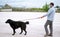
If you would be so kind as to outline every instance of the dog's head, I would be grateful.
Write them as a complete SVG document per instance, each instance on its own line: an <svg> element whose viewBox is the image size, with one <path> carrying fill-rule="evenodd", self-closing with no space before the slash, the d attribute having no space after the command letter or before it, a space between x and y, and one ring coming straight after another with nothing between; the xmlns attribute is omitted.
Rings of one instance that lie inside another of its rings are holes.
<svg viewBox="0 0 60 37"><path fill-rule="evenodd" d="M4 23L9 23L13 20L9 19Z"/></svg>

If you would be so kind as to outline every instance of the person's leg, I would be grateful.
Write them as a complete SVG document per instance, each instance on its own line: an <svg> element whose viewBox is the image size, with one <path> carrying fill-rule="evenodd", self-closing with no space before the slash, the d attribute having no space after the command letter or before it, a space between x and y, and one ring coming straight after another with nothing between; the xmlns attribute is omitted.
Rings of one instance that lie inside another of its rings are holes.
<svg viewBox="0 0 60 37"><path fill-rule="evenodd" d="M53 31L53 27L52 22L51 20L49 26L50 32L49 36L52 36Z"/></svg>
<svg viewBox="0 0 60 37"><path fill-rule="evenodd" d="M47 20L44 26L46 34L47 36L48 34L48 28L47 27L49 23L49 21Z"/></svg>

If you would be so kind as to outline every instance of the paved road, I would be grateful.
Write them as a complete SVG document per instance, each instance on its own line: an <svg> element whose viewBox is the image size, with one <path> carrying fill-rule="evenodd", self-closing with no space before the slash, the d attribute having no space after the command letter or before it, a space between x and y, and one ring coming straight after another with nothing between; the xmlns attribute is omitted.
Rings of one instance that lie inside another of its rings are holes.
<svg viewBox="0 0 60 37"><path fill-rule="evenodd" d="M0 37L45 37L44 35L45 35L44 26L44 25L46 21L46 17L42 19L37 19L31 20L27 20L24 21L24 18L25 19L35 18L43 15L47 13L37 13L27 12L29 13L25 12L20 12L22 13L16 12L15 13L13 12L14 13L10 12L8 13L4 12L2 13L1 11L0 16ZM20 29L16 29L16 34L13 36L11 35L13 32L8 23L7 25L5 22L7 19L11 19L16 21L20 20L23 21L25 22L26 21L29 21L30 23L31 24L27 25L27 32L28 32L26 36L24 35L24 31L23 34L20 35L19 32L20 34ZM60 37L60 13L56 13L55 16L55 18L53 24L53 36L51 37ZM50 36L46 36L47 37L48 37Z"/></svg>

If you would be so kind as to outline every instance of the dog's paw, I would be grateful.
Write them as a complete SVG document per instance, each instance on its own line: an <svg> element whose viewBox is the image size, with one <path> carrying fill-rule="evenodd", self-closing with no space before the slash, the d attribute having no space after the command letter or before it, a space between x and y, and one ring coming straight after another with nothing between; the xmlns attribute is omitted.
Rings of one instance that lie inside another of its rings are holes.
<svg viewBox="0 0 60 37"><path fill-rule="evenodd" d="M26 35L25 33L24 35Z"/></svg>
<svg viewBox="0 0 60 37"><path fill-rule="evenodd" d="M21 32L20 34L22 34Z"/></svg>
<svg viewBox="0 0 60 37"><path fill-rule="evenodd" d="M14 35L16 34L11 34Z"/></svg>

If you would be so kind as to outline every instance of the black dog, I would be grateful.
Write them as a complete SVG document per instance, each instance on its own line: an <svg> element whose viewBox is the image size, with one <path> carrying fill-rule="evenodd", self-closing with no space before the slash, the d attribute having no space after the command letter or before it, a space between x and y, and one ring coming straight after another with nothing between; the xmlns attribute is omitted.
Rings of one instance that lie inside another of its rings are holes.
<svg viewBox="0 0 60 37"><path fill-rule="evenodd" d="M4 23L9 23L11 27L13 30L13 34L12 34L13 36L16 32L15 33L15 29L20 28L21 28L21 33L20 33L21 35L24 29L25 32L25 36L27 33L26 28L26 24L29 24L28 20L27 22L18 21L14 21L10 19L9 19Z"/></svg>

